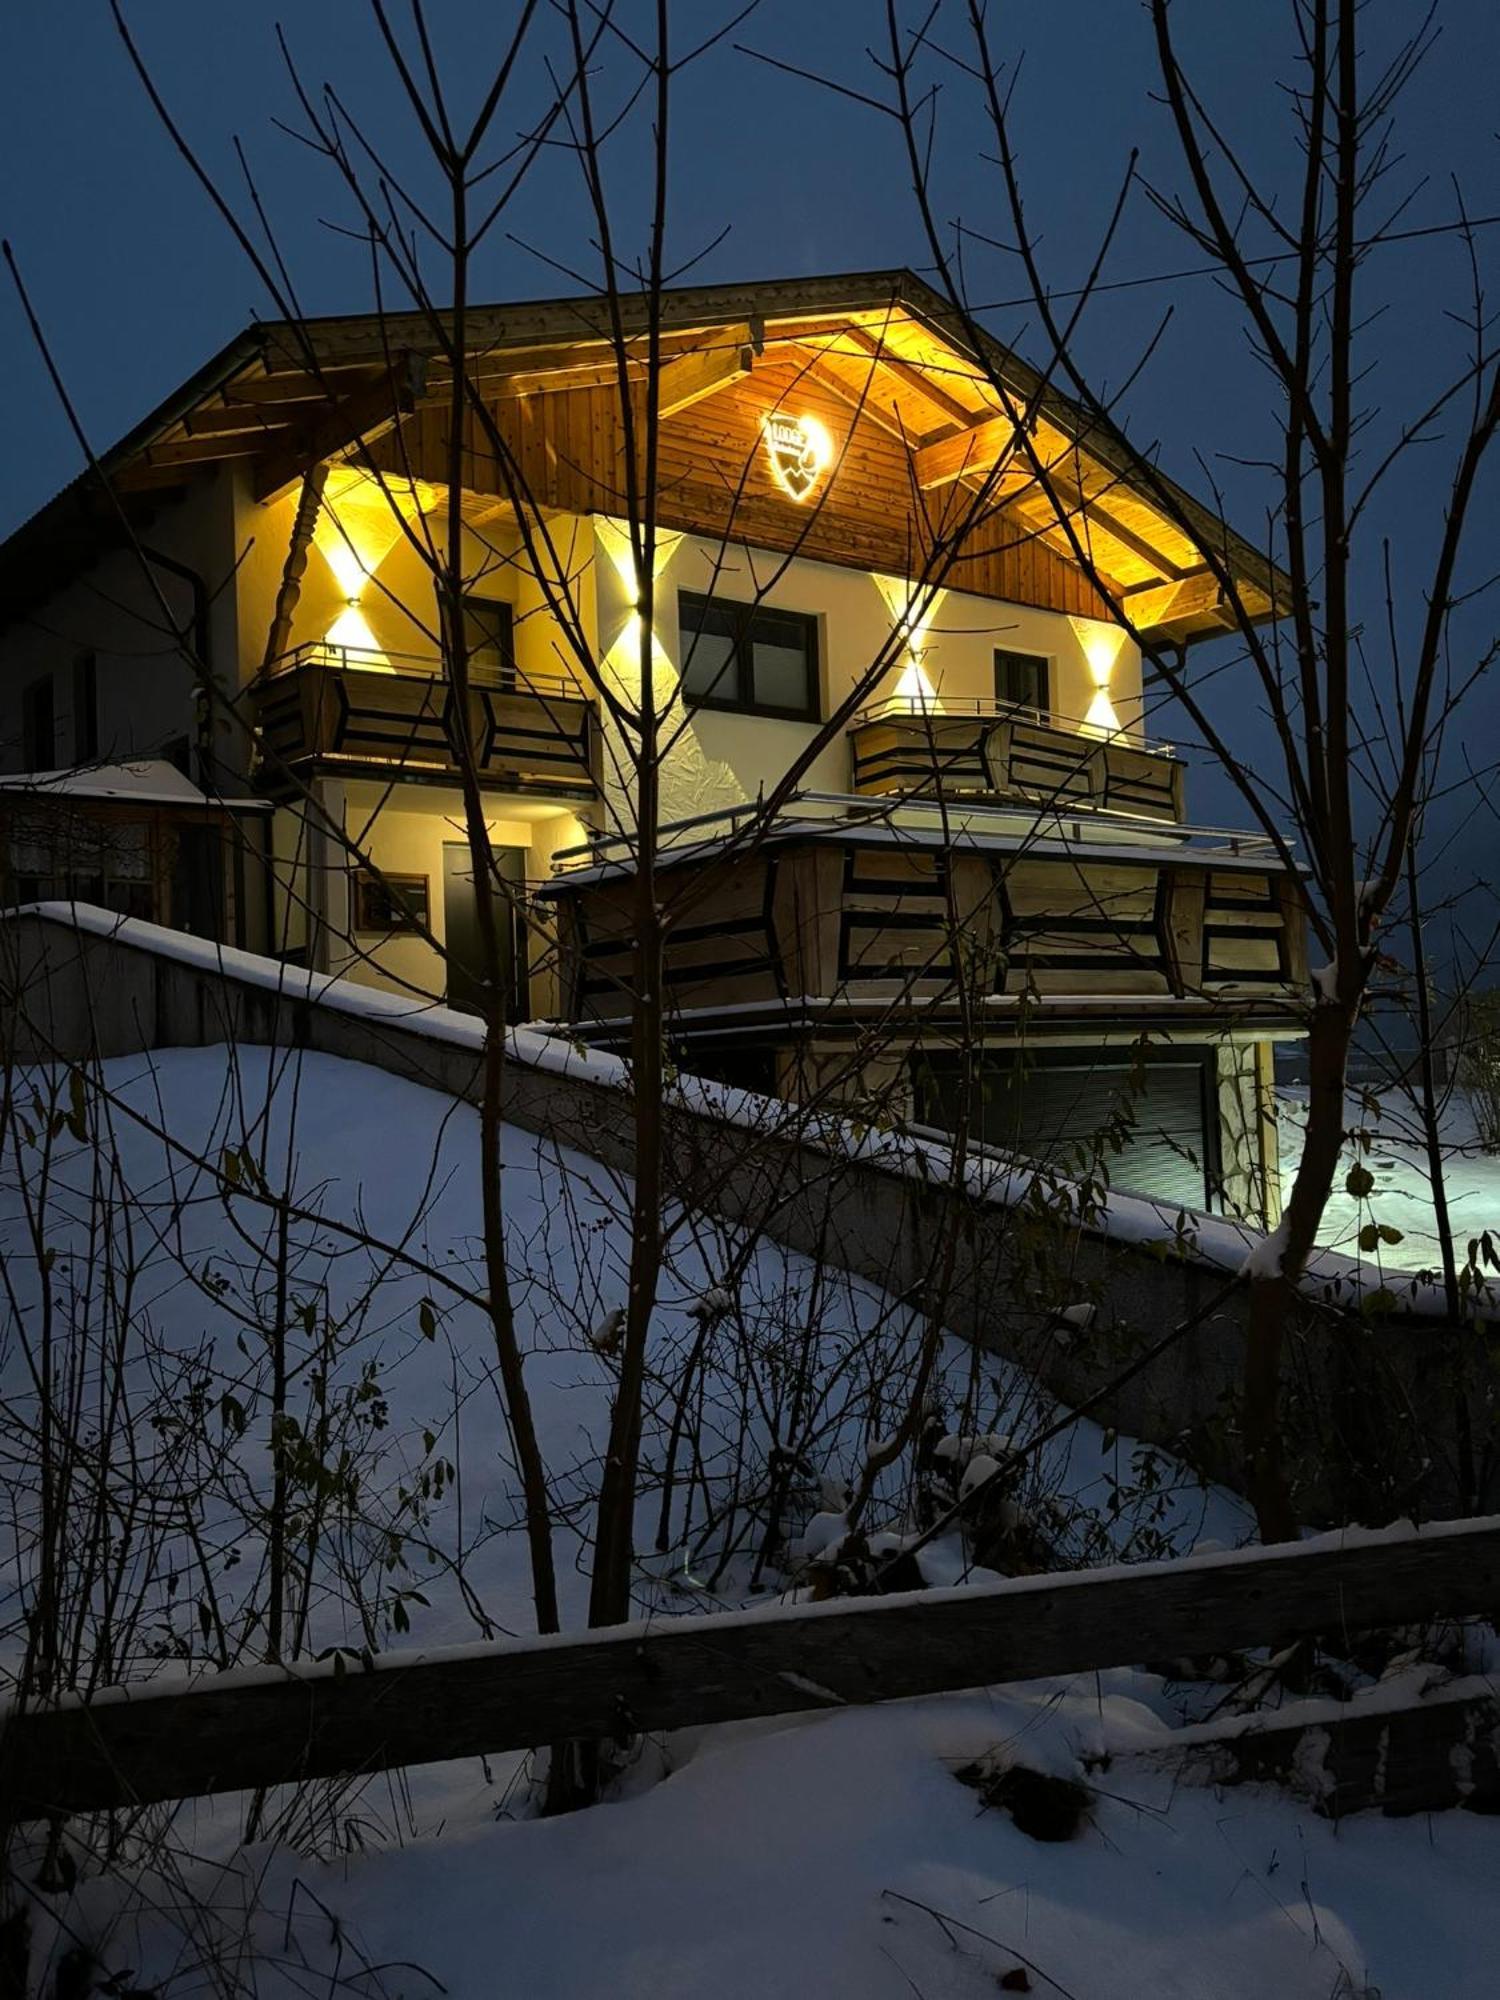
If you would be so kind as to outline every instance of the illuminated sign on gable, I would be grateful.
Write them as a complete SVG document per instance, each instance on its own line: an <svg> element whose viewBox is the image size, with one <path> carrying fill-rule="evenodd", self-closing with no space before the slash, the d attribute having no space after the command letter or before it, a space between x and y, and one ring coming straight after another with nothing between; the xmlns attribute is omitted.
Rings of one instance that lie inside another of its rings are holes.
<svg viewBox="0 0 1500 2000"><path fill-rule="evenodd" d="M832 446L826 430L813 418L796 419L773 413L766 419L764 429L765 444L773 475L789 497L799 502L808 498L832 459Z"/></svg>

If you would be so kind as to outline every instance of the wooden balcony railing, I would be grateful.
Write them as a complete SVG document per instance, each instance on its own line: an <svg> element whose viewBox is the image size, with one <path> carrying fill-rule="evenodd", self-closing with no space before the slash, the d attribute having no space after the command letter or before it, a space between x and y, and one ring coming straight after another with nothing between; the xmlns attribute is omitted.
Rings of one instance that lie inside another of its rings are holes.
<svg viewBox="0 0 1500 2000"><path fill-rule="evenodd" d="M849 733L854 791L867 795L905 794L993 800L1012 798L1128 813L1178 823L1184 812L1181 763L1167 749L1089 733L995 701L944 702L938 710L889 701L856 717Z"/></svg>
<svg viewBox="0 0 1500 2000"><path fill-rule="evenodd" d="M661 864L676 890L699 884L695 903L710 915L668 935L664 973L674 1005L712 1025L774 1008L795 1011L913 1002L932 1020L963 993L981 1010L1021 999L1156 1002L1178 1020L1284 1010L1304 991L1307 977L1305 900L1301 881L1267 838L1180 827L1130 831L1119 819L1080 813L1018 829L1013 810L968 804L942 816L925 803L875 805L812 797L794 800L747 850L733 811L662 829ZM624 1016L637 979L633 866L627 843L607 838L563 855L547 894L558 906L568 1012L582 1022Z"/></svg>
<svg viewBox="0 0 1500 2000"><path fill-rule="evenodd" d="M287 654L255 688L265 778L274 786L283 767L304 772L318 768L452 782L458 774L450 725L452 693L433 660L375 654L318 643ZM587 799L596 791L594 706L571 681L476 664L469 693L471 732L483 781L503 788Z"/></svg>

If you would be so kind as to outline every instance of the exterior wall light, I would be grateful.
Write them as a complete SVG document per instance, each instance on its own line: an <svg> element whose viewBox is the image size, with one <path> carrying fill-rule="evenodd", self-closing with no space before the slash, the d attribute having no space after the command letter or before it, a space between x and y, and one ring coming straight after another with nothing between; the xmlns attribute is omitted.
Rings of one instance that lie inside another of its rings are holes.
<svg viewBox="0 0 1500 2000"><path fill-rule="evenodd" d="M824 426L812 417L793 418L780 413L773 413L764 420L763 435L767 457L773 477L788 497L799 503L807 500L833 459L832 443Z"/></svg>
<svg viewBox="0 0 1500 2000"><path fill-rule="evenodd" d="M1110 685L1114 668L1125 642L1123 629L1107 624L1075 618L1070 620L1083 652L1094 692L1083 717L1084 728L1101 735L1112 736L1122 734L1122 726L1110 696Z"/></svg>
<svg viewBox="0 0 1500 2000"><path fill-rule="evenodd" d="M943 705L925 666L929 628L946 593L942 588L927 589L912 584L908 579L873 573L872 578L886 606L893 628L902 637L904 657L895 685L888 698L901 708L940 714Z"/></svg>
<svg viewBox="0 0 1500 2000"><path fill-rule="evenodd" d="M362 668L388 669L390 664L360 606L365 587L402 535L402 523L392 496L350 467L334 468L313 538L343 598L343 607L323 637L324 646L359 653Z"/></svg>

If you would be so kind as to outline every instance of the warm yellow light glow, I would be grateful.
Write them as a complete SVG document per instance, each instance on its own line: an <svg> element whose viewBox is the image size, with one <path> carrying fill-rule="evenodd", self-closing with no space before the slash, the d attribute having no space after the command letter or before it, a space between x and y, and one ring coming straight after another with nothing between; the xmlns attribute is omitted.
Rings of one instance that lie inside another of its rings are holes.
<svg viewBox="0 0 1500 2000"><path fill-rule="evenodd" d="M942 705L920 659L910 656L905 666L901 669L891 697L909 707L924 711L937 711Z"/></svg>
<svg viewBox="0 0 1500 2000"><path fill-rule="evenodd" d="M368 574L355 551L338 537L337 530L329 528L326 539L315 540L346 602L353 602L361 595ZM321 524L317 535L323 536L323 528Z"/></svg>
<svg viewBox="0 0 1500 2000"><path fill-rule="evenodd" d="M325 634L324 645L358 651L362 656L355 664L362 667L384 668L389 663L363 613L357 604L352 602L346 605Z"/></svg>
<svg viewBox="0 0 1500 2000"><path fill-rule="evenodd" d="M791 417L783 413L773 413L764 420L763 435L767 456L773 476L786 494L800 503L810 497L821 476L833 461L832 442L824 426L813 417Z"/></svg>
<svg viewBox="0 0 1500 2000"><path fill-rule="evenodd" d="M1125 642L1124 629L1109 624L1074 617L1070 620L1083 652L1094 690L1083 719L1085 727L1100 734L1113 735L1121 733L1122 726L1110 695L1110 685L1114 669Z"/></svg>
<svg viewBox="0 0 1500 2000"><path fill-rule="evenodd" d="M602 631L612 630L618 617L620 626L604 657L624 694L639 684L644 619L640 607L642 593L629 529L610 517L599 516L595 523L597 543L608 561L603 580L616 586L608 592L601 588L599 614ZM653 627L650 642L653 678L659 680L664 669L669 677L658 689L658 702L664 704L676 679L668 657ZM653 575L659 581L685 539L682 533L658 533L653 553Z"/></svg>
<svg viewBox="0 0 1500 2000"><path fill-rule="evenodd" d="M639 607L642 594L631 537L627 528L611 518L600 516L596 522L597 536L630 606ZM658 533L653 553L653 577L659 579L674 557L684 538L681 533L669 534Z"/></svg>
<svg viewBox="0 0 1500 2000"><path fill-rule="evenodd" d="M313 540L346 603L325 634L324 644L357 650L364 655L359 665L380 667L390 665L358 603L366 585L403 534L402 507L418 505L418 497L401 483L387 489L354 467L342 466L331 469Z"/></svg>
<svg viewBox="0 0 1500 2000"><path fill-rule="evenodd" d="M930 648L928 636L934 617L946 593L941 590L915 589L908 579L875 573L871 576L885 604L894 629L904 644L905 658L889 698L923 710L941 711L941 698L927 670L926 661Z"/></svg>
<svg viewBox="0 0 1500 2000"><path fill-rule="evenodd" d="M345 600L359 597L367 580L377 571L403 533L402 522L388 499L372 482L364 487L347 490L336 500L326 500L312 539L332 571Z"/></svg>
<svg viewBox="0 0 1500 2000"><path fill-rule="evenodd" d="M1099 689L1093 696L1085 713L1084 722L1086 727L1101 734L1114 735L1120 734L1122 727L1107 690Z"/></svg>
<svg viewBox="0 0 1500 2000"><path fill-rule="evenodd" d="M620 524L610 518L601 516L596 521L597 540L609 561L629 603L633 606L639 603L640 591L631 538L627 530Z"/></svg>

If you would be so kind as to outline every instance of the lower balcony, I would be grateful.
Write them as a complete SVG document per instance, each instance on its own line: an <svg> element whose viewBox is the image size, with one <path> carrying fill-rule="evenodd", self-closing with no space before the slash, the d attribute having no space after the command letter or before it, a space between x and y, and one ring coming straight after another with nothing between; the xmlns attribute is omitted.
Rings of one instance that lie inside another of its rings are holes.
<svg viewBox="0 0 1500 2000"><path fill-rule="evenodd" d="M931 709L896 699L860 713L849 731L854 791L867 797L898 794L992 801L1016 799L1106 810L1174 823L1183 821L1183 765L1169 749L1065 725L997 701L942 702Z"/></svg>
<svg viewBox="0 0 1500 2000"><path fill-rule="evenodd" d="M317 770L454 783L459 767L453 751L452 693L435 659L370 653L321 643L302 647L278 661L254 689L265 779L273 790L285 769L304 775ZM508 790L587 800L595 791L596 729L593 703L570 680L489 667L482 678L477 668L468 693L470 732L483 782Z"/></svg>
<svg viewBox="0 0 1500 2000"><path fill-rule="evenodd" d="M1013 808L977 803L942 811L924 801L887 804L808 794L791 799L752 844L743 837L748 806L661 829L660 900L669 913L680 903L692 913L669 930L663 975L683 1032L723 1032L730 1023L814 1021L824 1033L837 1018L868 1017L889 1032L900 1015L1008 1024L1035 1014L1131 1028L1292 1017L1306 988L1306 907L1301 878L1267 837L1184 827L1130 829L1081 814L1020 827ZM638 988L633 860L629 841L609 835L561 855L545 896L557 906L567 1016L576 1023L629 1027L629 995Z"/></svg>

